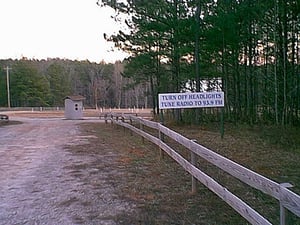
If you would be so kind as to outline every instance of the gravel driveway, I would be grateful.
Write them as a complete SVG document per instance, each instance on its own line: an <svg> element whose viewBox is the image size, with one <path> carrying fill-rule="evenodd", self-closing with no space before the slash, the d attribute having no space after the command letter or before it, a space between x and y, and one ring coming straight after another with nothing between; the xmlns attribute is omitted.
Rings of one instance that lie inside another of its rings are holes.
<svg viewBox="0 0 300 225"><path fill-rule="evenodd" d="M110 150L103 144L102 154L96 156L87 154L74 154L68 150L68 146L79 146L89 142L95 136L82 136L78 125L83 121L64 120L60 118L39 119L25 118L17 118L24 123L17 125L0 127L0 224L6 225L13 224L105 224L121 224L122 221L115 221L118 217L134 210L134 205L119 198L110 180L112 173L122 173L122 171L105 170L105 165L115 165L118 156ZM104 168L88 166L96 160Z"/></svg>

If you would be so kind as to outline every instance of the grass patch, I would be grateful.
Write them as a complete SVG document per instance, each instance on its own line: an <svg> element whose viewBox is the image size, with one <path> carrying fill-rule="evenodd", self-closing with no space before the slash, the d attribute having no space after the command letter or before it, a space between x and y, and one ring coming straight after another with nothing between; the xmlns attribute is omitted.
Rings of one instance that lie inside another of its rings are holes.
<svg viewBox="0 0 300 225"><path fill-rule="evenodd" d="M118 153L118 168L126 169L126 175L122 177L115 177L114 185L118 187L118 193L122 198L136 203L138 210L130 215L121 215L114 219L120 224L225 224L248 224L242 217L200 183L196 194L191 194L191 176L172 160L168 157L159 160L158 147L146 141L142 141L141 137L134 135L129 131L119 127L108 124L83 124L82 129L89 135L94 135L99 138L91 141L93 148L97 149L97 143L105 144L113 151ZM298 129L282 129L274 127L250 127L227 124L224 139L221 138L217 127L212 125L198 126L172 126L172 128L190 139L195 139L201 144L224 156L229 158L279 183L289 182L296 186L291 189L300 195L300 164L299 141L297 137ZM197 159L202 170L210 175L227 188L232 191L265 216L274 224L279 224L279 202L251 188L226 174L203 160ZM288 214L288 224L300 224L300 219ZM174 147L184 154L188 154L177 145L173 143Z"/></svg>

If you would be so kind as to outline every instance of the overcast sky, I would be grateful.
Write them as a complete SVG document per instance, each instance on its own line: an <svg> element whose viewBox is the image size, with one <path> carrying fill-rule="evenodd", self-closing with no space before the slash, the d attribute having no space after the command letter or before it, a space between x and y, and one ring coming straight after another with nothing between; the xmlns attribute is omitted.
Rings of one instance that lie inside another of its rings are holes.
<svg viewBox="0 0 300 225"><path fill-rule="evenodd" d="M107 62L112 62L121 59L125 56L117 52L111 52L113 44L105 41L103 37L103 33L112 33L118 31L120 26L110 17L113 13L113 10L106 8L101 8L96 5L97 0L0 0L0 30L0 59L17 58L26 57L30 59L62 58L82 60L88 60L94 62L99 62L104 59Z"/></svg>

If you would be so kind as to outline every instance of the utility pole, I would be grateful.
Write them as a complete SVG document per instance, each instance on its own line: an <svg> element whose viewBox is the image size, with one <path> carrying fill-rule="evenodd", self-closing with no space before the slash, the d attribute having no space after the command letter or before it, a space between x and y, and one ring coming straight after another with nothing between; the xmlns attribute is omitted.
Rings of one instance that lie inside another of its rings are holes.
<svg viewBox="0 0 300 225"><path fill-rule="evenodd" d="M6 70L6 74L7 88L7 98L8 108L9 108L11 107L10 102L10 91L9 76L9 70L13 69L7 66L4 68Z"/></svg>

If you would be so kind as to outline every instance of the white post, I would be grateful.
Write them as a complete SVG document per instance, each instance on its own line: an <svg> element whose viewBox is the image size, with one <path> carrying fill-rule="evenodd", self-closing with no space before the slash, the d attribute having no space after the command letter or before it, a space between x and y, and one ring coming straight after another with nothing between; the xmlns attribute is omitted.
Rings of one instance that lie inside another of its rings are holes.
<svg viewBox="0 0 300 225"><path fill-rule="evenodd" d="M192 193L196 193L197 189L196 184L197 181L195 177L193 175L191 176L192 178ZM191 149L191 164L195 166L196 164L196 155ZM196 139L195 139L189 140L193 143L197 141Z"/></svg>
<svg viewBox="0 0 300 225"><path fill-rule="evenodd" d="M285 225L286 223L286 217L285 213L286 211L280 199L280 225ZM281 183L280 186L282 188L289 188L293 187L293 185L289 183Z"/></svg>
<svg viewBox="0 0 300 225"><path fill-rule="evenodd" d="M162 124L158 124L158 137L160 141L160 143L163 142L163 135L161 131L160 126ZM163 159L164 155L163 152L163 148L162 150L159 144L159 158L160 160Z"/></svg>
<svg viewBox="0 0 300 225"><path fill-rule="evenodd" d="M10 102L10 88L9 75L9 71L11 68L10 69L7 65L6 68L3 68L6 70L6 74L7 88L7 98L8 108L9 108L11 107Z"/></svg>

